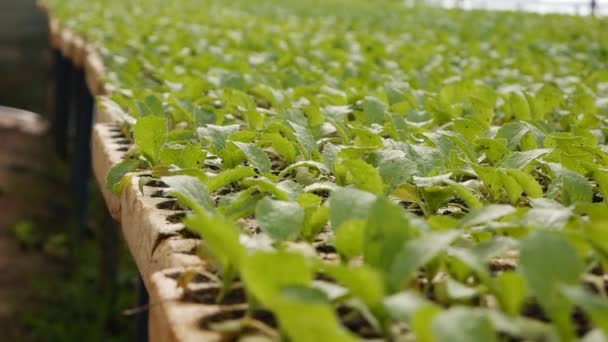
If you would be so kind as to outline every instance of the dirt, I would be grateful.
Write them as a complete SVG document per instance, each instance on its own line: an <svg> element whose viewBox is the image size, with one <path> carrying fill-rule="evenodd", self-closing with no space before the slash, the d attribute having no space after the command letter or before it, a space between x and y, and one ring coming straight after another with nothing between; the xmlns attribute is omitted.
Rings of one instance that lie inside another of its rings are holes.
<svg viewBox="0 0 608 342"><path fill-rule="evenodd" d="M189 302L193 302L211 305L219 304L224 305L230 305L243 304L247 303L245 291L243 287L238 287L231 289L225 297L218 303L217 300L221 291L221 287L212 285L213 286L207 286L203 288L193 289L189 287L185 289L184 298L182 299Z"/></svg>
<svg viewBox="0 0 608 342"><path fill-rule="evenodd" d="M48 217L50 210L48 200L53 191L46 167L48 166L47 159L50 154L47 150L50 145L45 136L45 124L26 114L15 112L0 106L0 206L2 210L0 214L0 329L4 340L20 340L21 334L16 320L17 310L27 301L30 284L34 278L51 270L49 263L41 253L27 250L15 239L12 229L15 224L34 217Z"/></svg>

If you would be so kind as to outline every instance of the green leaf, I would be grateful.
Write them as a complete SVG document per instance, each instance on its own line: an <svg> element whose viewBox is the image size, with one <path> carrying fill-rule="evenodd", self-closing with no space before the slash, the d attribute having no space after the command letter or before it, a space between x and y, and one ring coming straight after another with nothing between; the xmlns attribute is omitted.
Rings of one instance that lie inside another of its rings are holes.
<svg viewBox="0 0 608 342"><path fill-rule="evenodd" d="M202 209L212 213L215 209L214 203L208 193L207 189L198 178L180 175L178 176L163 177L160 179L170 187L168 194L177 198L181 206L192 209L196 212L200 212Z"/></svg>
<svg viewBox="0 0 608 342"><path fill-rule="evenodd" d="M163 116L165 112L161 101L155 96L150 95L145 98L143 102L137 102L137 106L139 110L139 117L152 116Z"/></svg>
<svg viewBox="0 0 608 342"><path fill-rule="evenodd" d="M382 301L384 297L384 284L382 275L372 268L364 266L353 268L346 266L333 266L329 265L324 267L324 271L339 283L345 286L353 296L360 298L365 304L373 310L377 310L382 308Z"/></svg>
<svg viewBox="0 0 608 342"><path fill-rule="evenodd" d="M159 156L160 163L164 165L175 165L183 169L194 168L199 169L203 167L207 154L200 146L192 145L172 145L168 146L164 146L161 150Z"/></svg>
<svg viewBox="0 0 608 342"><path fill-rule="evenodd" d="M513 272L505 272L498 275L496 279L496 285L499 290L497 294L501 305L502 310L511 315L515 316L519 314L526 298L527 290L526 282L521 274Z"/></svg>
<svg viewBox="0 0 608 342"><path fill-rule="evenodd" d="M473 226L483 224L500 219L517 211L513 206L509 205L488 205L488 206L471 211L462 221L462 226Z"/></svg>
<svg viewBox="0 0 608 342"><path fill-rule="evenodd" d="M312 211L305 221L304 226L302 231L302 235L305 239L309 241L313 240L321 231L326 225L329 219L329 208L325 205L314 209L306 209Z"/></svg>
<svg viewBox="0 0 608 342"><path fill-rule="evenodd" d="M605 171L599 169L595 169L593 173L593 177L596 182L598 185L600 192L601 193L605 203L608 203L608 173Z"/></svg>
<svg viewBox="0 0 608 342"><path fill-rule="evenodd" d="M407 158L404 152L397 150L385 150L380 153L380 159L378 163L378 172L382 178L384 183L391 189L409 181L414 175L418 173L417 163Z"/></svg>
<svg viewBox="0 0 608 342"><path fill-rule="evenodd" d="M519 184L515 178L511 176L504 172L499 172L498 174L503 188L507 194L511 204L515 205L518 201L523 193L523 187Z"/></svg>
<svg viewBox="0 0 608 342"><path fill-rule="evenodd" d="M299 342L319 341L354 342L358 340L345 330L340 324L333 308L328 304L313 302L305 297L298 300L292 300L288 303L283 304L276 310L281 328L289 338L290 341Z"/></svg>
<svg viewBox="0 0 608 342"><path fill-rule="evenodd" d="M551 163L547 163L547 164L557 177L550 186L557 190L562 189L558 192L561 194L561 200L566 206L578 203L578 202L585 203L591 203L593 196L593 189L587 178L566 169L559 164Z"/></svg>
<svg viewBox="0 0 608 342"><path fill-rule="evenodd" d="M484 134L487 129L484 125L479 122L478 121L464 118L453 121L454 127L454 131L465 137L468 141L472 143L476 141L480 137Z"/></svg>
<svg viewBox="0 0 608 342"><path fill-rule="evenodd" d="M550 229L554 229L558 230L564 228L573 215L573 212L571 208L565 207L558 203L545 199L540 199L533 202L533 208L526 213L523 219L524 225L532 227Z"/></svg>
<svg viewBox="0 0 608 342"><path fill-rule="evenodd" d="M312 283L313 278L313 274L311 266L304 255L285 252L256 252L249 255L243 260L243 264L241 270L241 275L249 292L264 305L272 309L280 307L284 300L281 295L281 290L289 286L295 286L299 285L306 286ZM286 273L284 270L290 270Z"/></svg>
<svg viewBox="0 0 608 342"><path fill-rule="evenodd" d="M574 333L570 318L570 314L573 307L559 292L559 285L577 284L583 270L583 266L577 255L577 251L572 247L568 241L556 234L538 231L522 242L520 254L521 267L531 292L538 300L544 310L555 322L562 338L567 340L574 337Z"/></svg>
<svg viewBox="0 0 608 342"><path fill-rule="evenodd" d="M578 286L563 286L560 291L571 301L576 305L580 307L591 316L593 323L601 329L606 336L608 336L608 300L604 297L591 293Z"/></svg>
<svg viewBox="0 0 608 342"><path fill-rule="evenodd" d="M293 122L288 122L290 127L293 129L293 132L297 139L298 144L303 154L305 159L311 159L313 152L317 150L317 146L315 141L312 135L309 130L305 127L297 123Z"/></svg>
<svg viewBox="0 0 608 342"><path fill-rule="evenodd" d="M238 167L236 168L227 170L220 173L210 180L208 184L208 189L210 193L212 193L234 182L236 182L244 178L255 176L256 172L252 169L248 167Z"/></svg>
<svg viewBox="0 0 608 342"><path fill-rule="evenodd" d="M333 191L329 199L330 222L334 230L337 230L345 222L356 219L367 220L369 211L377 198L372 194L351 188L339 188Z"/></svg>
<svg viewBox="0 0 608 342"><path fill-rule="evenodd" d="M491 322L483 313L469 308L461 307L453 307L437 316L433 322L433 331L437 342L488 342L497 341L498 339Z"/></svg>
<svg viewBox="0 0 608 342"><path fill-rule="evenodd" d="M292 202L278 201L272 200L267 197L258 202L256 209L256 220L262 231L275 240L280 241L294 240L299 236L303 226L304 216L304 210L299 204Z"/></svg>
<svg viewBox="0 0 608 342"><path fill-rule="evenodd" d="M419 238L407 241L403 244L397 252L392 261L388 278L388 284L392 292L398 291L406 283L412 279L418 269L429 262L443 251L458 237L459 233L454 231L443 233L429 233Z"/></svg>
<svg viewBox="0 0 608 342"><path fill-rule="evenodd" d="M212 146L216 153L220 153L224 150L227 141L230 136L237 133L240 129L240 125L217 126L213 125L208 125L205 127L199 127L197 130L198 136L210 142Z"/></svg>
<svg viewBox="0 0 608 342"><path fill-rule="evenodd" d="M486 157L491 165L495 165L506 156L512 153L511 152L508 147L508 143L506 139L495 138L493 139L485 138L477 140L476 150L480 150L485 151Z"/></svg>
<svg viewBox="0 0 608 342"><path fill-rule="evenodd" d="M362 255L364 242L365 230L365 220L351 220L343 223L336 229L335 240L336 249L340 256L345 260L349 260L354 257Z"/></svg>
<svg viewBox="0 0 608 342"><path fill-rule="evenodd" d="M525 172L517 170L507 170L507 174L515 179L517 183L521 186L526 195L531 198L539 198L543 197L543 192L542 188L536 179L529 174Z"/></svg>
<svg viewBox="0 0 608 342"><path fill-rule="evenodd" d="M505 101L503 108L506 116L510 118L513 117L520 121L526 121L532 119L530 107L526 98L524 94L520 92L513 92Z"/></svg>
<svg viewBox="0 0 608 342"><path fill-rule="evenodd" d="M501 177L501 173L499 169L493 168L491 167L473 166L473 168L478 177L483 183L491 196L491 199L495 201L499 199L504 189L503 179Z"/></svg>
<svg viewBox="0 0 608 342"><path fill-rule="evenodd" d="M434 304L420 295L412 292L403 291L384 298L383 303L386 310L393 319L397 321L409 322L419 310L429 306L434 308Z"/></svg>
<svg viewBox="0 0 608 342"><path fill-rule="evenodd" d="M286 163L291 164L295 162L296 154L296 150L291 142L287 139L282 136L278 133L268 133L263 135L262 139L268 141L271 145L275 152L285 159Z"/></svg>
<svg viewBox="0 0 608 342"><path fill-rule="evenodd" d="M116 194L120 193L121 189L119 185L120 185L122 180L125 175L136 170L140 166L142 162L140 160L132 159L127 159L113 166L108 173L106 180L106 189L107 189Z"/></svg>
<svg viewBox="0 0 608 342"><path fill-rule="evenodd" d="M243 186L256 187L261 192L269 193L273 195L277 199L283 201L288 201L291 199L289 194L287 193L276 184L271 181L265 177L261 177L257 178L247 178L242 181Z"/></svg>
<svg viewBox="0 0 608 342"><path fill-rule="evenodd" d="M198 234L203 238L204 242L202 249L202 254L208 254L210 258L216 262L222 274L223 282L223 292L225 293L229 290L233 280L236 276L241 264L245 258L246 250L239 242L239 230L235 227L233 223L220 216L212 216L199 210L195 215L191 216L184 220L185 225L191 230Z"/></svg>
<svg viewBox="0 0 608 342"><path fill-rule="evenodd" d="M423 342L435 342L436 340L433 327L433 323L435 318L440 315L442 311L439 307L432 305L427 305L416 311L413 316L411 320L411 325L413 333L416 337L416 341Z"/></svg>
<svg viewBox="0 0 608 342"><path fill-rule="evenodd" d="M269 158L264 151L252 143L233 142L245 155L250 163L262 174L269 173L271 170L271 162Z"/></svg>
<svg viewBox="0 0 608 342"><path fill-rule="evenodd" d="M591 203L593 196L593 190L591 185L586 178L578 174L571 172L566 172L561 175L561 181L563 182L562 189L562 200L565 205L575 204L579 202L586 203Z"/></svg>
<svg viewBox="0 0 608 342"><path fill-rule="evenodd" d="M475 288L466 285L449 277L438 284L437 283L435 290L438 300L441 301L452 302L450 301L458 302L469 301L473 299L479 295L479 291Z"/></svg>
<svg viewBox="0 0 608 342"><path fill-rule="evenodd" d="M331 173L329 169L323 164L315 161L301 161L290 165L283 170L279 175L280 178L284 177L294 170L296 170L300 168L305 167L309 169L316 169L321 175L326 175Z"/></svg>
<svg viewBox="0 0 608 342"><path fill-rule="evenodd" d="M363 100L361 104L365 115L367 124L374 124L372 123L382 124L384 121L384 116L387 109L386 105L378 99L370 96L368 96Z"/></svg>
<svg viewBox="0 0 608 342"><path fill-rule="evenodd" d="M526 167L533 161L537 160L541 157L551 152L551 149L538 149L522 152L515 152L506 158L498 165L507 169L516 169L520 170Z"/></svg>
<svg viewBox="0 0 608 342"><path fill-rule="evenodd" d="M229 219L236 220L250 216L254 214L257 203L260 200L264 197L254 186L231 196L227 196L222 199L219 204L219 211Z"/></svg>
<svg viewBox="0 0 608 342"><path fill-rule="evenodd" d="M533 96L529 96L528 100L530 104L532 115L535 120L544 120L546 116L550 114L559 107L562 98L562 94L559 88L552 84L546 84Z"/></svg>
<svg viewBox="0 0 608 342"><path fill-rule="evenodd" d="M501 139L506 139L510 150L516 150L518 145L522 151L526 151L536 149L541 145L545 135L536 127L526 122L519 122L509 122L500 127L496 134L496 138Z"/></svg>
<svg viewBox="0 0 608 342"><path fill-rule="evenodd" d="M335 167L341 166L345 168L346 172L348 172L352 178L352 184L362 190L378 195L383 193L385 189L385 186L379 173L374 167L361 160L355 159L348 160L344 160L341 164Z"/></svg>
<svg viewBox="0 0 608 342"><path fill-rule="evenodd" d="M418 234L411 226L402 208L392 203L387 198L378 198L370 209L369 215L365 229L365 236L363 248L365 263L384 272L389 273L395 257L400 251L404 243Z"/></svg>
<svg viewBox="0 0 608 342"><path fill-rule="evenodd" d="M167 139L167 119L155 116L148 116L139 119L133 129L135 143L138 147L143 155L153 164L156 164L159 160L159 154L163 145Z"/></svg>

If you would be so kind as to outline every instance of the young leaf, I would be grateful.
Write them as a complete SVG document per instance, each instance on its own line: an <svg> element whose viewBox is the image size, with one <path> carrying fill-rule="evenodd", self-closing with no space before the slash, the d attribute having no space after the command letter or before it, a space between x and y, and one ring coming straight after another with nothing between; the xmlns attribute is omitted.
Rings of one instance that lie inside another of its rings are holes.
<svg viewBox="0 0 608 342"><path fill-rule="evenodd" d="M392 293L397 291L414 276L416 271L434 258L443 251L458 237L459 233L454 231L443 233L428 233L422 237L405 242L397 252L392 261L388 275L388 285Z"/></svg>
<svg viewBox="0 0 608 342"><path fill-rule="evenodd" d="M232 223L220 216L212 216L199 210L195 215L191 216L184 220L185 225L193 231L199 234L205 240L203 253L209 252L211 257L216 261L222 274L223 284L223 292L220 296L229 290L233 280L236 276L241 264L245 258L246 251L244 247L240 244L238 228Z"/></svg>
<svg viewBox="0 0 608 342"><path fill-rule="evenodd" d="M317 146L315 141L312 135L309 130L305 127L297 123L293 122L289 122L289 126L293 129L293 132L297 139L300 148L305 159L311 159L313 151L317 151Z"/></svg>
<svg viewBox="0 0 608 342"><path fill-rule="evenodd" d="M582 307L591 317L593 321L599 328L603 330L604 334L608 337L608 300L604 297L593 294L580 287L574 286L563 286L560 291L571 301L578 306Z"/></svg>
<svg viewBox="0 0 608 342"><path fill-rule="evenodd" d="M347 287L352 295L359 298L369 307L373 310L381 309L384 296L384 285L382 275L372 268L365 266L355 268L351 268L347 266L329 266L324 267L324 271L338 282Z"/></svg>
<svg viewBox="0 0 608 342"><path fill-rule="evenodd" d="M199 169L203 167L207 154L200 146L192 145L188 145L184 146L180 145L174 145L172 146L166 146L162 148L159 155L160 163L164 165L175 165L184 169L194 168Z"/></svg>
<svg viewBox="0 0 608 342"><path fill-rule="evenodd" d="M511 214L517 210L515 208L509 205L488 205L488 206L471 211L462 221L462 226L473 226L490 222L501 218Z"/></svg>
<svg viewBox="0 0 608 342"><path fill-rule="evenodd" d="M256 209L256 219L262 231L275 240L280 241L294 240L299 236L302 229L304 218L304 210L299 204L292 202L278 201L272 200L267 197L258 202Z"/></svg>
<svg viewBox="0 0 608 342"><path fill-rule="evenodd" d="M519 170L507 170L508 175L514 178L521 187L528 197L533 198L539 198L543 197L543 191L537 180L529 174Z"/></svg>
<svg viewBox="0 0 608 342"><path fill-rule="evenodd" d="M435 318L441 314L442 310L438 306L432 305L426 305L416 311L411 319L412 330L415 336L417 341L424 342L435 342L436 338L434 333L433 324Z"/></svg>
<svg viewBox="0 0 608 342"><path fill-rule="evenodd" d="M200 212L201 210L205 210L208 212L214 212L215 208L213 201L209 195L206 187L202 184L198 178L180 175L178 176L173 176L161 178L163 182L167 184L171 189L168 194L178 199L179 203L184 207L190 208L196 212Z"/></svg>
<svg viewBox="0 0 608 342"><path fill-rule="evenodd" d="M248 167L238 167L236 168L230 169L222 172L210 180L208 184L208 189L210 193L212 193L219 189L224 187L232 183L240 180L244 178L255 176L256 174L254 170Z"/></svg>
<svg viewBox="0 0 608 342"><path fill-rule="evenodd" d="M454 307L436 316L433 322L433 331L437 342L492 342L498 340L491 322L483 313L464 307Z"/></svg>
<svg viewBox="0 0 608 342"><path fill-rule="evenodd" d="M281 294L282 289L287 287L300 285L305 286L310 285L313 279L313 274L311 266L304 255L285 252L255 252L243 260L241 275L247 287L248 291L264 305L272 309L280 307L284 300ZM286 273L284 270L290 270Z"/></svg>
<svg viewBox="0 0 608 342"><path fill-rule="evenodd" d="M375 201L376 197L369 193L351 188L339 188L333 191L329 199L330 222L334 230L338 229L343 223L352 219L359 219L366 220L370 209Z"/></svg>
<svg viewBox="0 0 608 342"><path fill-rule="evenodd" d="M296 151L292 143L287 139L282 136L278 133L268 133L264 134L262 138L270 142L272 147L278 155L285 159L286 164L291 164L295 162L296 155Z"/></svg>
<svg viewBox="0 0 608 342"><path fill-rule="evenodd" d="M300 296L297 298L292 294L288 300L280 305L276 310L281 328L291 341L298 342L321 341L350 342L354 342L358 340L345 330L340 324L333 308L327 302L311 301L309 296Z"/></svg>
<svg viewBox="0 0 608 342"><path fill-rule="evenodd" d="M209 141L216 153L220 153L224 150L227 141L230 136L237 133L240 129L240 125L230 125L224 126L208 125L205 127L199 127L197 130L198 136L202 138Z"/></svg>
<svg viewBox="0 0 608 342"><path fill-rule="evenodd" d="M351 220L343 223L336 229L335 240L336 249L342 258L347 261L356 256L362 255L363 251L365 228L365 220Z"/></svg>
<svg viewBox="0 0 608 342"><path fill-rule="evenodd" d="M142 153L152 164L156 164L159 160L159 153L167 138L167 120L164 118L156 116L148 116L139 119L133 129L135 143L139 148Z"/></svg>
<svg viewBox="0 0 608 342"><path fill-rule="evenodd" d="M519 314L527 295L527 288L525 280L521 274L513 272L503 272L496 279L496 285L499 290L497 294L503 310L504 311L509 314L515 316Z"/></svg>
<svg viewBox="0 0 608 342"><path fill-rule="evenodd" d="M384 121L384 116L387 108L385 104L378 99L370 96L368 96L362 101L362 105L363 109L366 119L367 124L374 124L372 123L382 124Z"/></svg>
<svg viewBox="0 0 608 342"><path fill-rule="evenodd" d="M410 180L412 176L416 175L418 173L416 162L408 159L403 151L395 150L386 150L381 153L381 158L378 164L378 171L386 185L392 189Z"/></svg>
<svg viewBox="0 0 608 342"><path fill-rule="evenodd" d="M271 162L265 152L254 144L251 143L233 142L245 155L250 163L257 168L260 173L263 174L270 172L271 168Z"/></svg>
<svg viewBox="0 0 608 342"><path fill-rule="evenodd" d="M372 166L361 160L350 159L343 161L343 163L337 166L343 166L347 172L349 172L353 180L353 185L362 190L378 195L384 193L385 187L379 172Z"/></svg>
<svg viewBox="0 0 608 342"><path fill-rule="evenodd" d="M329 220L329 209L327 205L323 205L315 209L305 221L304 226L302 231L302 235L306 240L310 241L314 239L321 231L325 227ZM306 211L310 210L313 208L307 208Z"/></svg>
<svg viewBox="0 0 608 342"><path fill-rule="evenodd" d="M552 151L549 149L537 149L523 152L515 152L510 155L500 162L499 166L508 169L515 169L520 170L528 166L529 164L545 155L549 154Z"/></svg>
<svg viewBox="0 0 608 342"><path fill-rule="evenodd" d="M559 292L559 286L576 284L579 280L584 267L578 257L577 252L568 241L556 234L542 231L538 231L522 242L520 254L522 271L527 280L530 291L538 300L545 311L555 322L562 338L566 340L573 338L574 333L570 318L570 314L573 307Z"/></svg>
<svg viewBox="0 0 608 342"><path fill-rule="evenodd" d="M117 195L121 190L119 186L124 176L130 172L134 171L140 166L142 162L136 159L127 159L113 166L108 173L106 180L106 188Z"/></svg>
<svg viewBox="0 0 608 342"><path fill-rule="evenodd" d="M405 242L413 238L417 235L417 231L411 226L402 208L392 203L387 198L378 198L370 209L369 215L365 229L365 236L363 248L364 260L366 264L375 268L388 274L393 270L391 268L397 255L401 250Z"/></svg>

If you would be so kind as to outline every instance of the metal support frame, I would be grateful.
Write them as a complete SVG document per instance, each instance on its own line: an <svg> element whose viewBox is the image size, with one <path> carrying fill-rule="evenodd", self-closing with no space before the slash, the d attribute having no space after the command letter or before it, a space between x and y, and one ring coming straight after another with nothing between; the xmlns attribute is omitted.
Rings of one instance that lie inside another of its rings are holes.
<svg viewBox="0 0 608 342"><path fill-rule="evenodd" d="M54 49L53 54L55 62L54 107L54 112L51 118L52 135L56 151L60 158L70 162L71 182L74 203L75 225L72 234L72 243L75 247L84 236L87 228L87 214L89 198L89 183L91 176L91 138L94 119L95 100L87 86L85 73L83 69L75 67L71 61L63 56L59 50ZM144 310L136 319L136 341L141 342L148 342L148 311ZM137 307L148 307L149 298L147 290L140 275L138 280L137 291ZM69 138L71 129L73 129L73 140Z"/></svg>
<svg viewBox="0 0 608 342"><path fill-rule="evenodd" d="M138 285L138 290L137 294L138 298L138 305L141 309L147 307L148 310L142 310L137 319L136 328L136 340L139 342L146 342L149 340L149 295L142 278L140 275Z"/></svg>
<svg viewBox="0 0 608 342"><path fill-rule="evenodd" d="M59 157L63 160L67 160L68 155L68 137L70 117L70 110L71 88L72 66L69 60L62 55L61 51L53 49L54 65L54 109L51 117L52 133L53 141L55 149Z"/></svg>
<svg viewBox="0 0 608 342"><path fill-rule="evenodd" d="M86 222L88 205L89 183L91 172L91 151L90 144L92 131L94 111L94 99L87 86L84 70L75 68L73 73L75 82L74 101L76 113L75 118L75 140L73 146L73 153L71 169L72 175L71 177L74 195L74 208L76 215L76 229L74 233L75 242L82 238L86 229Z"/></svg>

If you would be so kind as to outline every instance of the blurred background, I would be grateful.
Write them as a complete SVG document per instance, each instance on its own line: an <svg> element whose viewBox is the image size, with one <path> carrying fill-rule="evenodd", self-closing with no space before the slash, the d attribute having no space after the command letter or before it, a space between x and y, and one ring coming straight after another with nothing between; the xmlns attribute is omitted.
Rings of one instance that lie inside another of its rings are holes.
<svg viewBox="0 0 608 342"><path fill-rule="evenodd" d="M53 104L49 102L53 89L53 59L48 44L47 22L42 12L37 9L35 0L0 0L0 209L0 328L0 341L77 341L86 335L88 341L133 341L136 317L122 312L136 306L137 273L127 252L122 248L116 225L111 221L94 185L90 184L89 204L90 208L84 236L77 247L70 247L69 238L76 226L71 186L69 163L57 158L48 131L48 118ZM7 107L19 108L26 111L13 110Z"/></svg>
<svg viewBox="0 0 608 342"><path fill-rule="evenodd" d="M607 1L597 0L594 1L590 0L427 0L426 2L435 5L446 7L457 7L469 9L477 8L478 9L501 10L519 10L542 13L557 13L577 15L589 15L593 10L595 15L608 15L608 7L600 4Z"/></svg>
<svg viewBox="0 0 608 342"><path fill-rule="evenodd" d="M36 8L34 0L0 0L0 105L16 107L42 113L46 110L44 105L46 88L46 81L48 77L49 53L47 47L46 23L42 14Z"/></svg>

